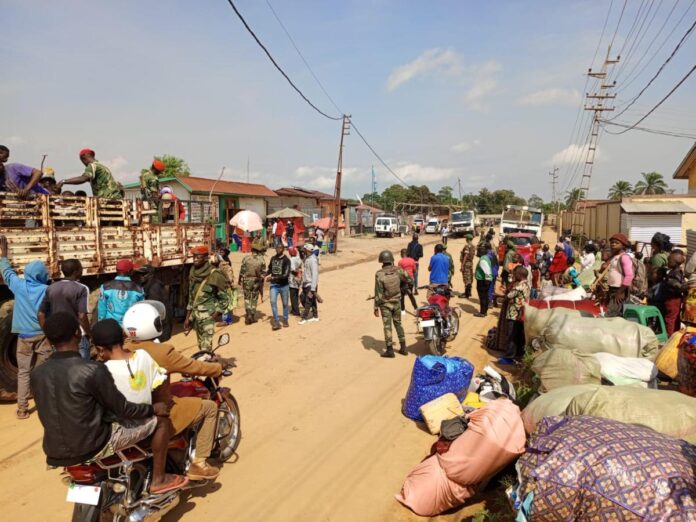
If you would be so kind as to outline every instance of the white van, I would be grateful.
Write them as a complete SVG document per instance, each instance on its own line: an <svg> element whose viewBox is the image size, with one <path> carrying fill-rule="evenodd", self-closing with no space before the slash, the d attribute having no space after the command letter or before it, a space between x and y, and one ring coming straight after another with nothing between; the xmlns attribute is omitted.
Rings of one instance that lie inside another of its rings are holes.
<svg viewBox="0 0 696 522"><path fill-rule="evenodd" d="M425 229L425 233L428 234L435 234L439 233L441 226L440 221L436 219L432 219L427 222Z"/></svg>
<svg viewBox="0 0 696 522"><path fill-rule="evenodd" d="M375 233L377 237L393 237L397 234L401 238L401 233L399 229L399 225L398 220L394 217L385 216L381 216L376 219L375 226Z"/></svg>

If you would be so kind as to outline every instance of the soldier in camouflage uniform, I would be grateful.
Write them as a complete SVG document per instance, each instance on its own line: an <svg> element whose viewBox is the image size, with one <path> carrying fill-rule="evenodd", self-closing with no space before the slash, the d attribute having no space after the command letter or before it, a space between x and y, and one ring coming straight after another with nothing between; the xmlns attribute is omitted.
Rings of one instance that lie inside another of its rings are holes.
<svg viewBox="0 0 696 522"><path fill-rule="evenodd" d="M455 267L454 262L452 257L447 251L447 245L445 242L443 245L442 243L443 250L443 254L449 258L448 281L450 288L452 287L452 278L454 274L455 270Z"/></svg>
<svg viewBox="0 0 696 522"><path fill-rule="evenodd" d="M237 286L233 268L230 262L225 260L225 249L219 249L217 253L212 255L210 261L212 265L223 273L228 282L228 308L223 314L222 322L216 326L224 326L232 324L232 319L233 311L237 303Z"/></svg>
<svg viewBox="0 0 696 522"><path fill-rule="evenodd" d="M228 307L228 282L224 274L210 264L209 259L210 252L208 246L198 246L193 249L194 262L189 277L189 298L187 308L187 314L184 324L184 329L187 334L193 328L196 332L200 350L212 351L212 346L215 322L219 320Z"/></svg>
<svg viewBox="0 0 696 522"><path fill-rule="evenodd" d="M394 259L391 251L382 251L378 258L383 267L375 274L374 307L374 317L382 317L386 347L382 357L391 358L395 357L392 338L392 322L396 330L400 345L399 354L407 355L405 336L401 321L401 307L400 303L401 291L401 285L410 283L412 278L402 269L394 266Z"/></svg>
<svg viewBox="0 0 696 522"><path fill-rule="evenodd" d="M82 149L79 154L81 162L85 165L85 172L80 176L60 181L57 185L60 189L65 184L74 185L78 185L89 182L92 188L93 196L100 198L115 199L121 199L125 196L122 185L116 181L108 168L95 159L95 152L90 149Z"/></svg>
<svg viewBox="0 0 696 522"><path fill-rule="evenodd" d="M150 170L142 170L140 179L142 200L147 201L152 209L156 210L155 214L151 215L151 223L158 224L161 222L160 215L160 186L159 175L163 173L166 167L164 163L159 159L155 159L152 164Z"/></svg>
<svg viewBox="0 0 696 522"><path fill-rule="evenodd" d="M471 293L473 281L473 265L476 254L476 248L473 244L473 235L468 233L465 237L466 243L461 252L460 256L461 270L465 287L465 291L463 295L466 299L471 297Z"/></svg>
<svg viewBox="0 0 696 522"><path fill-rule="evenodd" d="M257 239L252 242L252 254L243 258L240 270L238 283L242 286L244 294L245 308L245 324L252 324L257 322L256 315L256 308L259 295L263 287L264 275L266 271L265 259L263 255L266 249L265 242L261 239Z"/></svg>

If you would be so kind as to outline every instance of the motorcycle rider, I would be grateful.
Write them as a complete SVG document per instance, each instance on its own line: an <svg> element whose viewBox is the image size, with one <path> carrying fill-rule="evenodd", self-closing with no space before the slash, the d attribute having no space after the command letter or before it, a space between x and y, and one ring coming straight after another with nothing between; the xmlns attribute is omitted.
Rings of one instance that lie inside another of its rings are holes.
<svg viewBox="0 0 696 522"><path fill-rule="evenodd" d="M380 253L378 260L382 264L382 268L375 274L374 309L374 317L382 317L386 346L386 350L381 356L387 358L395 358L392 339L392 321L397 333L400 345L399 355L407 355L405 335L401 322L401 287L410 283L411 279L404 270L395 266L393 254L386 249Z"/></svg>
<svg viewBox="0 0 696 522"><path fill-rule="evenodd" d="M124 316L123 327L128 337L125 345L131 350L145 350L170 376L174 373L187 374L208 377L219 377L230 362L220 357L216 357L219 362L206 362L186 357L176 350L173 345L153 342L161 333L163 319L166 313L165 307L157 301L144 301L133 306ZM193 397L174 397L170 413L174 436L190 426L202 423L197 433L195 456L186 476L191 480L211 480L217 477L220 469L207 463L213 446L217 419L217 406L214 401Z"/></svg>
<svg viewBox="0 0 696 522"><path fill-rule="evenodd" d="M56 312L46 319L43 330L55 351L44 364L34 370L31 375L31 385L40 421L44 428L43 448L48 466L72 466L122 450L153 434L153 452L157 440L164 440L163 450L156 450L166 456L169 429L169 408L165 403L137 404L129 402L117 388L110 373L104 364L81 358L78 350L82 335L77 318L72 314L65 312ZM157 494L183 485L177 479L165 476L154 478L150 491Z"/></svg>

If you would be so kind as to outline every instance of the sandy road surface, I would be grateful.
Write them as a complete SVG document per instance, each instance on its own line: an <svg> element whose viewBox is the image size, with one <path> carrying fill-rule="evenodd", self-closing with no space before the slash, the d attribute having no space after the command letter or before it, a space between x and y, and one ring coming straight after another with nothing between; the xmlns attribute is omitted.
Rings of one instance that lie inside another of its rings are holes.
<svg viewBox="0 0 696 522"><path fill-rule="evenodd" d="M267 318L271 307L266 300L259 308L267 317L252 327L237 323L227 328L233 338L222 354L237 357L238 369L226 382L240 403L243 435L237 462L226 464L217 482L188 496L165 520L307 521L390 520L404 521L420 519L393 500L407 472L425 456L435 439L400 413L415 355L426 353L426 345L417 335L414 317L408 314L404 320L410 356L388 360L378 357L383 347L381 320L372 316L372 304L364 299L372 294L377 261L364 262L329 271L329 267L353 263L369 255L372 260L385 245L397 251L407 240L352 239L343 243L346 253L322 263L326 272L320 278L320 291L325 303L319 307L320 322L301 325L292 317L290 328L272 332ZM22 422L14 418L15 405L0 405L0 503L4 520L68 520L72 506L64 501L66 492L57 470L46 471L41 445L42 431L36 415ZM477 302L456 298L451 302L462 310L461 332L447 353L466 357L480 370L491 358L481 346L486 332L496 321L495 314L483 319L471 318ZM462 520L484 506L478 503L435 520ZM178 334L173 343L186 353L194 351L195 337ZM451 240L449 248L456 260L464 240ZM421 272L423 274L433 247L428 244ZM464 290L459 274L455 276L455 290Z"/></svg>

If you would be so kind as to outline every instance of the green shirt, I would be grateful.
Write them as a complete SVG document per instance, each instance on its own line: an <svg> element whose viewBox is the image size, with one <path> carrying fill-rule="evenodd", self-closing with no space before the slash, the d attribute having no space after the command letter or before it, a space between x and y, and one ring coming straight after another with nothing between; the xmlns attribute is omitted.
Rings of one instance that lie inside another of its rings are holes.
<svg viewBox="0 0 696 522"><path fill-rule="evenodd" d="M115 181L112 174L108 168L97 161L86 166L84 174L89 178L93 194L95 197L111 199L123 199L123 194L121 185Z"/></svg>
<svg viewBox="0 0 696 522"><path fill-rule="evenodd" d="M668 254L665 252L660 252L652 256L650 260L650 263L653 268L658 268L666 266L668 262Z"/></svg>

